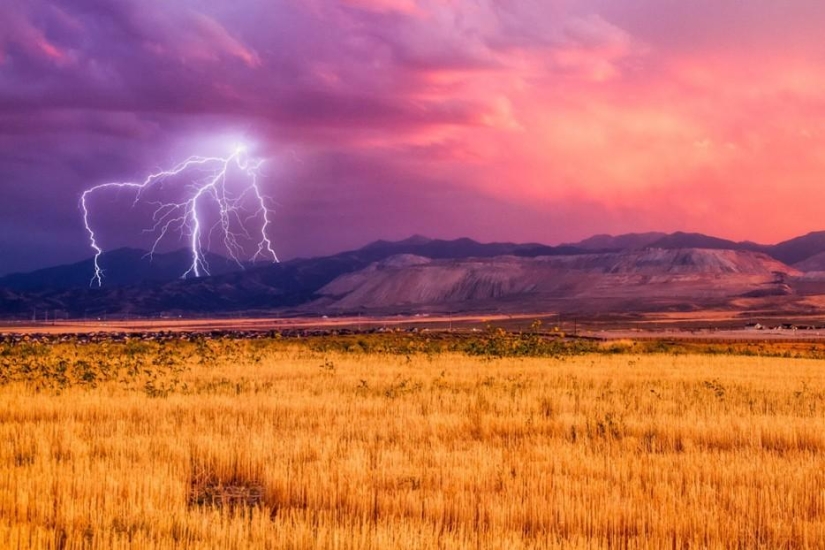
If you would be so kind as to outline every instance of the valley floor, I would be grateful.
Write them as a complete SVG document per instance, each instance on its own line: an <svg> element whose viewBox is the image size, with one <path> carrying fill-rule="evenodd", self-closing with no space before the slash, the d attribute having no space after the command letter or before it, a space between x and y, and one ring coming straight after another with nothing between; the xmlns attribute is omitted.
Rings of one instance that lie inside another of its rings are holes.
<svg viewBox="0 0 825 550"><path fill-rule="evenodd" d="M733 340L825 340L825 317L817 311L803 315L770 310L746 313L724 309L700 309L681 312L578 314L547 311L534 313L469 312L378 315L301 316L251 316L187 318L151 318L30 321L0 320L0 339L21 336L128 335L167 333L194 335L216 332L235 333L240 336L278 332L285 333L349 331L365 333L379 331L425 331L465 333L475 333L499 326L509 331L535 331L534 322L541 321L541 331L547 334L566 334L609 340L625 338L659 338Z"/></svg>
<svg viewBox="0 0 825 550"><path fill-rule="evenodd" d="M496 358L452 352L366 353L346 348L279 341L195 341L0 345L0 513L0 548L821 548L825 542L825 364L818 360L735 355L592 353L520 358Z"/></svg>

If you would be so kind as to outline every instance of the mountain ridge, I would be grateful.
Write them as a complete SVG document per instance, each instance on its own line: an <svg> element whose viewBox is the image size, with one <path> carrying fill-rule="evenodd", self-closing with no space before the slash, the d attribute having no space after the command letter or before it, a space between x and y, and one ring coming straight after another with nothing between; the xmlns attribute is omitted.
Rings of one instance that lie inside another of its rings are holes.
<svg viewBox="0 0 825 550"><path fill-rule="evenodd" d="M166 267L156 278L131 282L121 275L121 284L106 284L119 277L109 266L103 288L90 288L91 260L44 270L49 277L38 271L40 283L61 276L63 286L37 286L24 275L14 275L11 281L23 279L24 286L3 285L10 277L0 278L0 315L7 318L31 317L33 311L58 310L68 317L111 315L153 315L164 314L208 315L234 312L271 311L319 314L327 310L366 311L373 308L390 311L395 307L438 308L440 300L472 309L481 307L532 310L538 307L598 307L598 300L628 298L621 307L645 308L675 300L683 307L693 307L708 300L732 300L737 297L795 296L806 265L790 266L770 255L771 251L792 258L825 253L824 233L814 233L770 246L729 241L700 234L676 233L665 236L650 233L625 236L595 236L580 243L552 246L535 243L480 243L471 239L438 240L418 235L399 241L376 241L363 247L325 257L294 259L278 264L234 265L209 277L181 280L180 275L190 262L185 250L159 256ZM804 293L818 292L818 274L806 275ZM119 254L132 261L143 252L127 248ZM139 280L140 273L126 262L120 267ZM399 305L388 288L399 296L409 296ZM364 282L361 291L351 285L356 279ZM372 285L380 301L365 290ZM70 286L69 281L82 281L82 286ZM213 263L230 260L210 258ZM453 280L451 289L443 285Z"/></svg>
<svg viewBox="0 0 825 550"><path fill-rule="evenodd" d="M825 253L825 231L816 231L772 245L767 245L746 241L733 241L699 233L677 232L671 233L655 232L618 234L597 234L577 242L549 245L533 242L528 243L498 242L483 243L466 237L451 240L435 239L418 234L399 241L376 240L360 248L341 252L325 257L350 256L376 260L385 257L388 253L420 255L435 258L462 257L493 257L508 254L527 257L544 255L581 254L597 251L603 252L649 248L695 248L745 250L763 252L789 265L797 264L820 253ZM153 281L178 279L191 265L190 253L185 249L151 255L147 251L125 247L104 253L100 261L106 273L106 284L120 286L138 283L142 279ZM23 290L45 287L65 288L71 286L88 285L94 273L92 257L75 262L0 276L0 288ZM213 276L255 267L249 263L239 264L222 256L210 252L207 256ZM151 274L147 266L156 267L156 274ZM82 270L83 274L67 273L72 270ZM316 258L299 258L304 262ZM119 268L118 264L126 263L126 267Z"/></svg>
<svg viewBox="0 0 825 550"><path fill-rule="evenodd" d="M666 249L689 248L723 249L732 250L745 250L765 253L778 260L790 265L799 263L818 254L825 252L825 231L815 231L770 245L762 244L751 241L734 241L704 234L678 231L670 234L657 232L620 234L615 236L606 234L596 235L578 242L567 243L570 247L592 250L597 248L596 243L603 250L626 250L640 248L662 248Z"/></svg>
<svg viewBox="0 0 825 550"><path fill-rule="evenodd" d="M103 273L104 284L117 287L150 282L167 282L181 277L191 265L192 261L187 250L182 249L170 252L152 254L144 250L127 247L122 247L101 255L99 263ZM94 272L94 258L91 257L77 262L44 268L30 272L9 274L0 278L0 288L21 291L48 289L62 289L92 285ZM211 274L218 275L243 269L251 264L239 265L233 261L217 254L207 253L204 258Z"/></svg>

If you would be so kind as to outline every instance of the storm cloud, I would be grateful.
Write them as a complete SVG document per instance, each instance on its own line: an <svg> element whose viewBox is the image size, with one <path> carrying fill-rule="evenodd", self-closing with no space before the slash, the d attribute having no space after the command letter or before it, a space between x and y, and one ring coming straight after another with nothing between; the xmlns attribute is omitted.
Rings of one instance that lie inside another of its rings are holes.
<svg viewBox="0 0 825 550"><path fill-rule="evenodd" d="M818 228L825 133L822 122L825 47L818 35L825 18L825 9L811 1L726 3L629 0L597 1L288 0L223 2L142 0L61 2L9 0L0 9L0 274L88 257L77 201L84 187L108 181L134 180L193 153L218 153L241 140L269 159L263 184L276 205L272 236L280 257L308 256L416 233L444 237L561 242L604 232L689 230L772 242ZM105 247L140 245L127 208L122 227L106 227Z"/></svg>

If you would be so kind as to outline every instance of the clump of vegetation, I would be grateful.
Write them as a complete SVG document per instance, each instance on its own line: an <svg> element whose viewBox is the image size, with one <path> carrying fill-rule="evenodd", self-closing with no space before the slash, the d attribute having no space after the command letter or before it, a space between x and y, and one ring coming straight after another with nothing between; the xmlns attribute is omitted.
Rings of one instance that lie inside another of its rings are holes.
<svg viewBox="0 0 825 550"><path fill-rule="evenodd" d="M759 341L727 342L723 341L715 342L654 338L635 340L602 340L565 334L555 330L547 330L536 320L526 331L510 331L490 325L483 330L475 332L388 331L368 334L355 334L309 337L303 341L309 350L320 353L335 352L350 354L380 354L405 356L424 355L432 357L447 353L456 353L489 358L535 357L562 358L586 354L631 355L646 354L661 354L672 355L699 354L756 357L806 358L825 359L825 344ZM258 342L259 346L271 345Z"/></svg>
<svg viewBox="0 0 825 550"><path fill-rule="evenodd" d="M180 346L166 343L127 342L98 344L78 343L66 343L55 345L39 343L17 345L5 344L0 349L0 386L15 383L22 383L39 391L60 391L73 387L94 387L114 381L124 389L141 390L153 397L163 396L174 390L182 388L181 375L189 369L188 358Z"/></svg>
<svg viewBox="0 0 825 550"><path fill-rule="evenodd" d="M317 337L308 339L308 349L319 352L336 352L358 354L381 354L410 356L422 354L430 357L446 353L459 353L474 356L493 358L516 357L559 357L601 351L597 341L580 338L571 338L557 332L544 332L539 321L535 321L526 332L511 332L490 325L482 332L411 332L389 331L381 333Z"/></svg>
<svg viewBox="0 0 825 550"><path fill-rule="evenodd" d="M469 355L495 358L514 357L560 357L594 352L598 350L598 345L595 341L580 339L566 339L561 335L552 333L548 334L541 333L541 321L535 321L528 332L508 332L502 329L489 326L483 334L467 341L463 349Z"/></svg>

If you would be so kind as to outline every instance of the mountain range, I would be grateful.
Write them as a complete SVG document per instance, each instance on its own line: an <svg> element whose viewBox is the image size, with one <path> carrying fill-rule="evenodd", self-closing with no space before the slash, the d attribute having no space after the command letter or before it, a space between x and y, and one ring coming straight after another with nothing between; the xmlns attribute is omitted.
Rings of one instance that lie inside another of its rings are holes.
<svg viewBox="0 0 825 550"><path fill-rule="evenodd" d="M743 310L768 309L811 311L825 303L825 232L817 232L773 245L730 241L698 233L595 235L580 242L554 246L531 243L480 243L470 239L442 240L416 236L397 242L377 241L359 249L319 258L296 259L278 264L239 264L217 255L207 256L211 276L194 279L179 279L192 261L185 250L149 256L143 251L123 248L103 255L99 261L105 275L103 288L89 287L94 268L93 260L0 277L0 317L29 318L38 311L52 311L63 317L110 316L205 315L269 313L290 314L350 313L402 313L439 311L518 312L549 311L650 311L722 308Z"/></svg>

